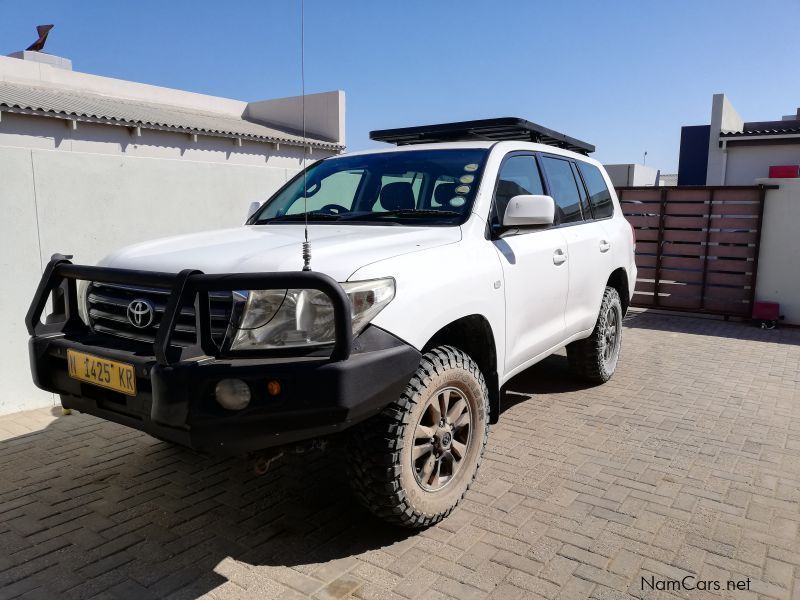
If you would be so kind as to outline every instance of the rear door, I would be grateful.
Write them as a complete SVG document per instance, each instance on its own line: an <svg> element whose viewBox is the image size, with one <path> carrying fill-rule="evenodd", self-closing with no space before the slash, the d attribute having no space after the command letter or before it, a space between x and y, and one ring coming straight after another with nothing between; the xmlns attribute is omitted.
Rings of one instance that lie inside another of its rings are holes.
<svg viewBox="0 0 800 600"><path fill-rule="evenodd" d="M506 320L506 373L513 371L559 343L564 336L564 313L569 277L566 258L567 246L562 230L554 227L508 230L498 239L493 240L503 269L505 286ZM543 194L544 189L536 158L532 153L512 153L505 158L500 170L495 190L493 217L494 223L501 223L507 204L513 196L525 194Z"/></svg>
<svg viewBox="0 0 800 600"><path fill-rule="evenodd" d="M629 273L635 273L635 263L633 259L633 237L631 227L624 218L615 218L615 206L609 186L609 182L598 167L588 162L576 161L577 166L587 190L594 222L602 227L607 249L605 259L607 263L607 267L611 272L620 266L624 266Z"/></svg>
<svg viewBox="0 0 800 600"><path fill-rule="evenodd" d="M569 289L565 312L565 338L593 327L596 321L602 297L611 269L610 242L602 224L593 220L587 195L580 175L573 161L565 157L543 154L541 160L550 193L556 203L557 222L567 242L569 269Z"/></svg>
<svg viewBox="0 0 800 600"><path fill-rule="evenodd" d="M577 161L577 165L588 193L593 220L601 225L606 234L606 241L611 246L609 254L614 254L613 262L617 265L626 265L631 261L627 259L631 252L631 229L626 220L622 219L615 219L615 207L608 184L601 171L597 166L581 161Z"/></svg>

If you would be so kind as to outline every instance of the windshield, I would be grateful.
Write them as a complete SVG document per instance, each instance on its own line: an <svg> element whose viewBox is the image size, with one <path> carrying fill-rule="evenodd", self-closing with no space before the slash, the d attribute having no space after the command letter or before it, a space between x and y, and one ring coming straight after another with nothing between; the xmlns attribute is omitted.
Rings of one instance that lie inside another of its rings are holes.
<svg viewBox="0 0 800 600"><path fill-rule="evenodd" d="M250 220L250 224L302 221L308 216L308 221L331 222L347 221L384 224L399 223L414 225L454 225L463 223L469 214L488 149L442 149L438 150L415 150L346 156L319 161L306 169L306 187L304 196L302 172L298 175L266 203Z"/></svg>

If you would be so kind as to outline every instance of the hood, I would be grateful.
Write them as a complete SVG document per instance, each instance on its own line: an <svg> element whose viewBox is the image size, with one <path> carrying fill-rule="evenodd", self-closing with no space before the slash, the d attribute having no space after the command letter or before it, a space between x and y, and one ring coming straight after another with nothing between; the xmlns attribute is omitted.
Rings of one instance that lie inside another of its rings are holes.
<svg viewBox="0 0 800 600"><path fill-rule="evenodd" d="M104 258L99 264L108 267L168 272L178 272L186 268L202 270L206 274L299 271L302 267L302 243L304 239L304 228L302 224L275 224L269 225L249 226L164 238L128 246ZM357 270L365 265L399 255L457 242L461 239L460 227L423 227L368 225L309 224L309 237L311 248L311 267L313 271L324 273L339 281L345 281Z"/></svg>

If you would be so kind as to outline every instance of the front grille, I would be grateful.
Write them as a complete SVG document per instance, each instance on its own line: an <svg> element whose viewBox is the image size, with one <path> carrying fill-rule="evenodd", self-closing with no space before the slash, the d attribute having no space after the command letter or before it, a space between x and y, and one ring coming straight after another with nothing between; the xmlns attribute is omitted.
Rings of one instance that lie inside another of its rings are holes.
<svg viewBox="0 0 800 600"><path fill-rule="evenodd" d="M91 327L95 332L133 340L145 344L153 344L171 291L164 288L152 288L97 282L91 282L87 291L87 306ZM222 344L230 318L232 307L232 291L209 292L211 336L218 345ZM186 306L181 309L171 342L174 346L187 347L197 343L196 319L194 306ZM133 325L128 318L128 307L134 300L144 300L153 307L154 317L152 323L146 327L140 328Z"/></svg>

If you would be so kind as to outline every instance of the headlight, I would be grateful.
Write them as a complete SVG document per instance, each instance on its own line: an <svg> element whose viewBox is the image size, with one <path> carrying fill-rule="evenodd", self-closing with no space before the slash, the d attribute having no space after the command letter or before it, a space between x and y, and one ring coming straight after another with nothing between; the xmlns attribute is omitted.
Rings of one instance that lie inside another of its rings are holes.
<svg viewBox="0 0 800 600"><path fill-rule="evenodd" d="M369 323L395 297L395 281L392 277L388 278L346 283L341 284L351 301L351 311L353 335L358 335Z"/></svg>
<svg viewBox="0 0 800 600"><path fill-rule="evenodd" d="M334 313L332 304L327 295L319 291L306 289L291 289L287 290L255 290L234 292L234 301L243 307L232 332L231 351L243 350L303 347L331 344L335 339ZM358 335L377 314L395 297L395 282L393 278L372 280L340 284L350 298L353 334Z"/></svg>

